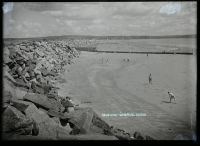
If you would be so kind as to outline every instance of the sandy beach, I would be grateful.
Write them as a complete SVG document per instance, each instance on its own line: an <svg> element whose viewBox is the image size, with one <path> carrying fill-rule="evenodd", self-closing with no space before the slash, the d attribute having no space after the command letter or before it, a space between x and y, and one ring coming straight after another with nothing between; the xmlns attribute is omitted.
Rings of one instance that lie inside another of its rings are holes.
<svg viewBox="0 0 200 146"><path fill-rule="evenodd" d="M67 95L73 97L82 103L93 108L101 117L111 125L122 128L129 132L135 131L136 130L153 137L157 139L174 139L181 136L187 139L191 139L192 133L195 128L195 100L196 94L195 87L196 83L195 72L195 60L193 55L151 55L147 56L144 54L118 54L83 52L81 52L80 58L77 58L72 66L68 66L66 71L63 76L67 82L61 84L59 94L63 96ZM176 97L176 101L169 104L168 91L172 91ZM152 75L152 86L148 82L148 76L150 72ZM130 62L123 61L124 58L129 58Z"/></svg>

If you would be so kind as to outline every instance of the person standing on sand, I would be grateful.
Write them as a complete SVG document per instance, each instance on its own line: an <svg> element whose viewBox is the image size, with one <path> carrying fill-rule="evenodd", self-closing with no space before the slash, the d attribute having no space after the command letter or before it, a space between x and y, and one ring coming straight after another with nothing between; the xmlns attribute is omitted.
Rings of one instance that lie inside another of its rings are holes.
<svg viewBox="0 0 200 146"><path fill-rule="evenodd" d="M170 100L170 104L171 102L172 98L175 102L175 95L171 92L168 91L169 98Z"/></svg>
<svg viewBox="0 0 200 146"><path fill-rule="evenodd" d="M152 77L150 72L149 79L149 84L152 84Z"/></svg>

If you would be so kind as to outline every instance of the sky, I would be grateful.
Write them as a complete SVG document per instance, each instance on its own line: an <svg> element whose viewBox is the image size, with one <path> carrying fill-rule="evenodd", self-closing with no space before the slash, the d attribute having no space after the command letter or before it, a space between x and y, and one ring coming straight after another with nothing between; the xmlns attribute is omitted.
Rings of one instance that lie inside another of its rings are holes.
<svg viewBox="0 0 200 146"><path fill-rule="evenodd" d="M96 36L107 35L111 36L116 35L123 35L127 36L134 35L175 35L196 34L197 17L196 12L197 2L180 2L175 2L81 2L10 2L4 3L3 8L3 34L4 38L17 38L36 37L51 36L74 35L94 35Z"/></svg>

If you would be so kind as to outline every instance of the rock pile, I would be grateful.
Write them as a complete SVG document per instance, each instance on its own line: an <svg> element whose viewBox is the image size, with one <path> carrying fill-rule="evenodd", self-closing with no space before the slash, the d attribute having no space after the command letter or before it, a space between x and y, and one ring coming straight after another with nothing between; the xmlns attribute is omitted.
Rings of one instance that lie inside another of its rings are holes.
<svg viewBox="0 0 200 146"><path fill-rule="evenodd" d="M79 53L74 49L70 47L64 41L49 41L43 40L41 41L23 41L19 43L4 46L3 79L3 131L2 135L4 140L22 140L26 139L37 140L42 140L46 139L55 140L114 140L121 139L125 140L140 139L151 139L150 137L146 138L135 132L133 135L117 128L110 126L104 121L90 108L81 108L70 99L70 97L62 97L58 95L58 89L55 85L60 74L64 70L64 66L72 63L73 58L78 57Z"/></svg>

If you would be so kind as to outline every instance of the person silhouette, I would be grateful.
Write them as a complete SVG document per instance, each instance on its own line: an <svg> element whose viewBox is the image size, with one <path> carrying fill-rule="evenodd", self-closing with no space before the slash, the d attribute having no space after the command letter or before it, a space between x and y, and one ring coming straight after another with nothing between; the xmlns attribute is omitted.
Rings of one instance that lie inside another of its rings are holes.
<svg viewBox="0 0 200 146"><path fill-rule="evenodd" d="M149 79L149 84L152 84L152 77L150 72Z"/></svg>
<svg viewBox="0 0 200 146"><path fill-rule="evenodd" d="M170 100L170 104L171 102L172 98L175 102L175 95L171 92L168 91L169 98Z"/></svg>

